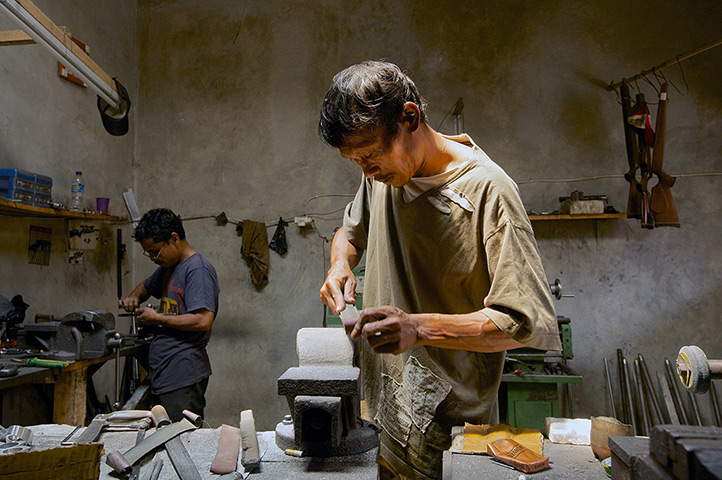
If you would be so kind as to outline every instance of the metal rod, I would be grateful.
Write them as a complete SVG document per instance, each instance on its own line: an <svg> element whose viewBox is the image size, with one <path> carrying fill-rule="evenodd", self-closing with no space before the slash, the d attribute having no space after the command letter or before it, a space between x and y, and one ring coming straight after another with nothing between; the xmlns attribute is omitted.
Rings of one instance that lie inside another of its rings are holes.
<svg viewBox="0 0 722 480"><path fill-rule="evenodd" d="M625 392L627 397L627 401L629 412L629 418L631 422L633 428L633 432L635 436L639 435L639 430L634 413L632 393L631 388L631 384L629 374L629 366L626 358L622 357L622 361L624 370Z"/></svg>
<svg viewBox="0 0 722 480"><path fill-rule="evenodd" d="M701 418L696 398L695 394L692 393L688 391L687 393L688 393L695 421L697 426L702 426Z"/></svg>
<svg viewBox="0 0 722 480"><path fill-rule="evenodd" d="M717 391L714 382L711 382L710 389L710 397L714 414L716 426L722 427L722 417L720 413L720 409L718 399Z"/></svg>
<svg viewBox="0 0 722 480"><path fill-rule="evenodd" d="M665 374L667 378L667 383L670 389L677 413L681 424L686 425L690 425L690 422L678 389L677 382L679 377L673 372L672 366L668 358L665 357L664 361L665 363Z"/></svg>
<svg viewBox="0 0 722 480"><path fill-rule="evenodd" d="M608 392L612 415L612 417L617 418L617 416L614 402L614 398L611 381L607 358L605 356L604 359L605 375L606 379Z"/></svg>
<svg viewBox="0 0 722 480"><path fill-rule="evenodd" d="M664 402L669 420L671 425L679 425L680 422L674 402L670 389L662 372L657 371L656 373L658 382L662 391Z"/></svg>
<svg viewBox="0 0 722 480"><path fill-rule="evenodd" d="M639 406L641 410L644 428L643 434L649 435L650 429L651 429L649 412L646 403L645 395L642 386L642 382L640 378L640 370L638 358L634 358L634 381L635 387L639 401Z"/></svg>
<svg viewBox="0 0 722 480"><path fill-rule="evenodd" d="M643 381L646 388L654 410L658 420L658 424L663 424L667 422L663 415L661 407L655 391L653 385L646 363L642 355L638 354L639 363Z"/></svg>
<svg viewBox="0 0 722 480"><path fill-rule="evenodd" d="M617 361L619 377L620 392L620 396L622 400L622 416L621 421L627 424L631 424L629 412L629 407L627 403L627 389L625 379L625 375L624 358L623 353L621 349L617 349Z"/></svg>
<svg viewBox="0 0 722 480"><path fill-rule="evenodd" d="M117 292L118 299L123 299L122 288L122 259L123 255L122 240L122 229L118 228L116 234L116 270Z"/></svg>
<svg viewBox="0 0 722 480"><path fill-rule="evenodd" d="M623 80L609 85L608 90L616 90L623 82L628 84L629 83L644 77L657 71L676 64L715 47L722 45L722 38L707 45L684 54L678 55L674 58L667 61L648 70L643 70L638 74L628 79L623 79Z"/></svg>

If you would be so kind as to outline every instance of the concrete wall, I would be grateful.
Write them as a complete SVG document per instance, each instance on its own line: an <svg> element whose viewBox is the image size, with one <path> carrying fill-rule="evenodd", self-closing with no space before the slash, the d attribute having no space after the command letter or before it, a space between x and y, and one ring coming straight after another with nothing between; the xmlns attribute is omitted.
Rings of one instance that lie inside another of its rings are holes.
<svg viewBox="0 0 722 480"><path fill-rule="evenodd" d="M58 61L41 45L0 47L0 167L18 168L50 176L53 180L53 199L65 204L69 201L71 184L76 170L82 170L86 186L84 207L95 208L95 197L109 197L111 214L124 214L122 191L132 185L136 127L132 121L129 134L114 138L104 130L96 105L96 94L58 77ZM130 229L126 226L101 225L100 246L86 255L82 264L69 265L66 220L0 216L0 294L9 299L19 293L30 306L25 317L31 322L37 313L52 314L58 319L76 310L103 308L116 312L117 304L115 258L115 228L123 228L125 239L129 242ZM137 9L134 1L58 1L34 0L35 4L58 26L67 26L75 37L89 45L91 57L110 75L119 79L129 91L132 98L137 98L138 65L137 60ZM52 244L49 266L28 265L29 225L52 228ZM101 391L112 396L112 363L102 369L95 378ZM13 30L21 28L4 14L0 14L0 30Z"/></svg>
<svg viewBox="0 0 722 480"><path fill-rule="evenodd" d="M527 208L546 212L558 208L558 198L578 189L589 195L605 195L620 212L626 209L628 185L621 176L627 169L618 96L605 85L716 40L722 13L718 2L587 2L279 1L138 1L136 24L133 5L121 10L110 1L83 22L103 68L123 78L138 70L131 121L135 135L116 140L103 132L87 99L36 101L34 108L44 113L27 119L33 130L51 136L29 147L46 151L71 143L70 153L89 157L82 169L102 164L100 184L113 190L111 204L118 207L122 188L134 185L141 210L167 205L188 219L186 229L190 243L215 263L221 284L221 307L209 349L214 371L209 385L207 417L211 424L236 423L239 410L253 408L258 428L270 429L288 412L285 400L276 394L276 378L296 362L295 333L301 327L322 325L323 312L317 296L327 268L329 240L340 221L340 211L359 183L360 170L317 139L318 109L334 72L367 58L392 60L408 71L428 101L431 126L443 132L453 132L450 112L459 96L464 98L464 128L518 183ZM663 72L682 92L670 87L666 157L666 171L680 176L673 190L683 228L642 230L637 220L534 223L549 281L560 278L571 298L556 302L558 314L571 317L575 357L570 363L585 379L573 391L576 416L609 414L603 375L603 356L616 366L616 350L621 347L629 359L641 352L654 372L684 344L698 344L714 359L722 355L715 313L720 307L720 177L681 175L722 170L720 129L722 46L686 61ZM256 290L239 252L241 242L234 225L216 226L213 216L223 212L233 221L248 219L267 223L270 240L277 219L312 214L317 229L287 228L289 251L283 258L271 251L268 287ZM23 106L37 97L27 84L38 76L34 65L47 56L26 63L12 48L0 51L3 91L13 88L11 116L2 108L1 152L21 150ZM62 294L46 304L69 310L97 298L114 300L114 283L87 267L79 285L67 280L69 268L60 261L23 280L23 289L49 288ZM3 268L2 286L9 271L24 270L24 234L2 231L3 257L12 251L13 270ZM154 269L134 245L126 265L128 289ZM76 2L38 2L57 22L74 20ZM47 167L65 189L76 166L48 162L27 165ZM638 85L651 101L655 91L645 81ZM606 175L616 177L576 182L561 180ZM2 219L18 231L26 221ZM710 415L706 396L700 402L706 420ZM55 78L36 80L49 91ZM122 17L120 35L108 26ZM39 162L25 151L17 161ZM72 122L80 114L89 126ZM60 142L58 129L71 130ZM4 133L9 123L18 133Z"/></svg>

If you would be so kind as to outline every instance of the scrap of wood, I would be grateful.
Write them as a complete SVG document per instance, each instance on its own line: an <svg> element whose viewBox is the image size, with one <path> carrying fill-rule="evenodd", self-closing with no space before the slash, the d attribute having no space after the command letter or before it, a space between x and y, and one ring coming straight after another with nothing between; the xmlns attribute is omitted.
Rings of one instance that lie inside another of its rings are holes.
<svg viewBox="0 0 722 480"><path fill-rule="evenodd" d="M100 463L103 447L102 443L87 443L68 447L57 447L46 449L38 449L10 454L0 455L0 475L3 479L12 480L35 480L41 478L51 478L59 480L94 480L98 478L100 473Z"/></svg>
<svg viewBox="0 0 722 480"><path fill-rule="evenodd" d="M8 30L4 31L0 31L0 46L23 45L34 44L35 42L31 37L21 30Z"/></svg>

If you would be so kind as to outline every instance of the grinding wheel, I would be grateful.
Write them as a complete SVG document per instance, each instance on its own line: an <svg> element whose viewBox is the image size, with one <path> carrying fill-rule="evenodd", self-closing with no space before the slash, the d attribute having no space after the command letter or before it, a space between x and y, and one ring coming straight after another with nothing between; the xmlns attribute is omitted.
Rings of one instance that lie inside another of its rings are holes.
<svg viewBox="0 0 722 480"><path fill-rule="evenodd" d="M677 372L679 377L686 389L693 393L703 393L707 392L710 386L711 378L709 366L707 358L702 349L696 346L683 346L679 351L676 362Z"/></svg>

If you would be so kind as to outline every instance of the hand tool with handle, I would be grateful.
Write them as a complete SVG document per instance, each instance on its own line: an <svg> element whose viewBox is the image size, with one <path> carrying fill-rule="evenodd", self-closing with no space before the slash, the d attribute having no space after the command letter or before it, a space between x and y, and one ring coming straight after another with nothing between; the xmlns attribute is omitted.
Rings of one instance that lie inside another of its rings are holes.
<svg viewBox="0 0 722 480"><path fill-rule="evenodd" d="M75 443L83 443L95 441L99 436L102 430L112 423L117 422L124 422L151 417L151 412L146 410L122 410L106 414L101 414L97 415L80 435L77 439Z"/></svg>
<svg viewBox="0 0 722 480"><path fill-rule="evenodd" d="M165 449L178 475L181 480L202 480L199 472L178 435L165 443ZM156 405L151 410L152 417L159 432L161 432L165 429L173 426L165 409L162 405ZM189 422L185 418L181 422Z"/></svg>
<svg viewBox="0 0 722 480"><path fill-rule="evenodd" d="M61 361L45 359L41 359L36 357L34 358L26 359L14 358L10 361L17 363L25 364L26 366L33 367L63 368L66 367L70 364L65 361Z"/></svg>

